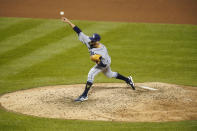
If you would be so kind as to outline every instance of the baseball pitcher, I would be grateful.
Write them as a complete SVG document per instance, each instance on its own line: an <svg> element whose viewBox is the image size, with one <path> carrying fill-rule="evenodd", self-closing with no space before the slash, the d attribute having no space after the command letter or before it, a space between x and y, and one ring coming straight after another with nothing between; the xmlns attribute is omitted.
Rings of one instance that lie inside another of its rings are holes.
<svg viewBox="0 0 197 131"><path fill-rule="evenodd" d="M94 78L97 74L101 72L105 74L106 76L110 78L114 78L119 79L124 81L129 85L131 86L133 90L135 90L134 83L131 76L128 77L128 78L116 72L114 72L112 71L110 66L111 62L111 59L108 53L107 49L104 45L99 42L101 39L100 35L95 33L94 33L92 37L90 37L86 35L82 32L80 28L73 24L71 21L64 17L62 17L62 21L69 24L77 34L80 41L86 45L90 54L90 59L97 64L93 67L91 69L88 74L87 82L85 88L84 92L74 101L79 102L80 102L84 101L88 99L88 92L93 84L94 80Z"/></svg>

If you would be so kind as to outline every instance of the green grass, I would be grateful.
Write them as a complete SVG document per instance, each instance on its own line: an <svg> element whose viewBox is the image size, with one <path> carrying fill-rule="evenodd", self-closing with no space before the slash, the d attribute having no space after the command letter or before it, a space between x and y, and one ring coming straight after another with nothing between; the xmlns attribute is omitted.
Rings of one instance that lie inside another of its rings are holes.
<svg viewBox="0 0 197 131"><path fill-rule="evenodd" d="M0 18L0 95L18 90L32 88L49 85L72 84L77 83L85 83L89 69L95 64L90 61L88 52L86 47L78 41L77 35L67 26L59 20L36 19L22 18ZM95 32L100 33L102 37L102 41L107 47L112 59L112 70L119 72L125 75L133 74L135 82L157 81L184 85L197 86L197 26L189 25L150 24L123 23L84 21L74 21L86 34L90 35ZM40 118L5 111L4 109L0 109L0 130L37 130L35 131L44 130L78 130L131 130L140 131L144 130L157 131L179 130L188 131L197 129L197 121L166 122L160 123L140 123L118 122L87 121L73 120L64 120ZM96 77L95 82L121 82L117 80L106 78L104 75L100 74Z"/></svg>

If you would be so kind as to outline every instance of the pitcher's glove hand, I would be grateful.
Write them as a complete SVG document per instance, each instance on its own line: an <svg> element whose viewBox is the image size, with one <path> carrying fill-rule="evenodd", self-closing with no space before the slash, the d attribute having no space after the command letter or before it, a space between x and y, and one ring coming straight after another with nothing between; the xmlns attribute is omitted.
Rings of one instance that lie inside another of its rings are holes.
<svg viewBox="0 0 197 131"><path fill-rule="evenodd" d="M102 59L102 56L98 54L93 54L95 55L91 55L91 57L90 57L92 61L97 63L98 65L102 67L106 67L105 63L104 65L103 63L101 59Z"/></svg>

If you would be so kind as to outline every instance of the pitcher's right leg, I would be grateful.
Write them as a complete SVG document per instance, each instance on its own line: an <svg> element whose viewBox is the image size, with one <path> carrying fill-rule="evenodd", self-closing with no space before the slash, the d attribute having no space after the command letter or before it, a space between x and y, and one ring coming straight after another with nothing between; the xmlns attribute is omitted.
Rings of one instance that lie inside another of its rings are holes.
<svg viewBox="0 0 197 131"><path fill-rule="evenodd" d="M103 71L103 72L107 77L112 78L112 77L118 79L125 81L125 82L131 86L134 91L135 89L133 80L131 76L127 77L124 76L116 72L114 72L112 71L110 66L107 66Z"/></svg>

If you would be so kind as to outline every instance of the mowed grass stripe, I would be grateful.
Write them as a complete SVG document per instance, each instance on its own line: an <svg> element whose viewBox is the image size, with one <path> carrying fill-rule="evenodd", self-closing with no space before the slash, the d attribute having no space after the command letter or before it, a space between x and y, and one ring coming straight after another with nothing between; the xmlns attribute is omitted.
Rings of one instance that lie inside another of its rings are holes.
<svg viewBox="0 0 197 131"><path fill-rule="evenodd" d="M0 66L4 64L6 64L11 61L24 56L28 54L29 54L35 50L44 47L42 46L47 46L48 44L55 43L55 42L60 40L67 36L68 36L74 32L71 30L67 30L66 32L66 28L62 26L58 29L54 31L50 32L42 37L37 38L18 47L12 50L10 50L1 55L0 56ZM85 28L88 26L90 26L93 24L79 24ZM69 28L68 26L67 28Z"/></svg>
<svg viewBox="0 0 197 131"><path fill-rule="evenodd" d="M27 19L28 18L19 18L21 19L15 18L10 18L4 17L0 17L0 30L4 29L14 24L18 23Z"/></svg>
<svg viewBox="0 0 197 131"><path fill-rule="evenodd" d="M27 30L23 32L13 36L11 36L7 39L3 41L0 42L0 55L5 53L10 50L12 50L20 46L40 37L42 37L49 33L62 27L63 27L61 23L56 20L40 20L38 21L42 21L42 25L41 23L40 25L29 30ZM38 19L34 20L35 21Z"/></svg>
<svg viewBox="0 0 197 131"><path fill-rule="evenodd" d="M114 31L109 33L113 34L113 37L117 38L115 43L109 45L109 52L113 58L117 59L112 59L113 63L112 67L115 65L120 68L123 73L127 73L129 68L133 72L134 78L138 81L160 81L167 82L171 83L176 81L178 85L179 84L183 83L184 80L186 80L188 85L193 85L195 84L194 80L196 75L197 67L197 53L195 53L197 50L197 45L195 39L195 34L196 30L192 28L194 26L184 26L182 25L173 27L172 25L169 25L167 29L165 25L158 25L150 26L149 24L145 25L141 24L136 25L131 23L128 27L124 26L120 32L124 31L124 33L118 34ZM109 37L106 43L114 41ZM175 29L179 30L179 32L170 32ZM176 72L181 72L181 76L179 73ZM160 40L154 38L160 38Z"/></svg>
<svg viewBox="0 0 197 131"><path fill-rule="evenodd" d="M58 29L54 31L50 32L42 37L40 37L24 44L12 50L10 50L1 55L0 56L0 66L4 64L8 64L6 63L13 60L15 60L20 57L22 57L28 54L29 54L35 50L44 46L46 46L51 43L55 43L55 42L60 40L74 32L72 30L64 31L68 29L65 29L70 27L63 27L63 24L61 23L62 26ZM79 24L84 27L93 25L90 23L85 25L82 23L83 24Z"/></svg>
<svg viewBox="0 0 197 131"><path fill-rule="evenodd" d="M37 64L47 59L68 49L77 46L78 44L82 44L78 41L78 39L75 33L73 32L74 33L70 36L68 36L54 43L52 43L39 49L34 51L26 56L20 58L10 62L6 65L2 65L0 68L0 73L1 71L0 77L3 78L16 74L22 71L27 68L31 67L32 65ZM100 34L104 33L104 32L117 27L119 25L117 24L112 25L109 23L101 23L94 25L89 27L89 28L84 29L85 32L91 32L98 29L98 31ZM101 30L105 27L106 30ZM71 29L69 28L69 30L73 30Z"/></svg>
<svg viewBox="0 0 197 131"><path fill-rule="evenodd" d="M5 53L1 55L0 56L0 65L7 64L7 62L14 60L16 60L16 59L24 56L28 54L29 54L35 50L36 50L43 47L43 46L47 46L48 44L53 43L57 41L58 41L71 33L72 32L65 32L65 30L62 26L61 28L49 33L42 37L37 38L16 48L12 50L10 50Z"/></svg>
<svg viewBox="0 0 197 131"><path fill-rule="evenodd" d="M0 32L0 41L1 42L4 40L5 40L11 36L13 36L23 32L26 30L28 30L34 28L42 23L44 21L40 20L29 19L25 20L24 20L20 22L14 24L4 29L1 29ZM2 44L0 43L0 46Z"/></svg>

